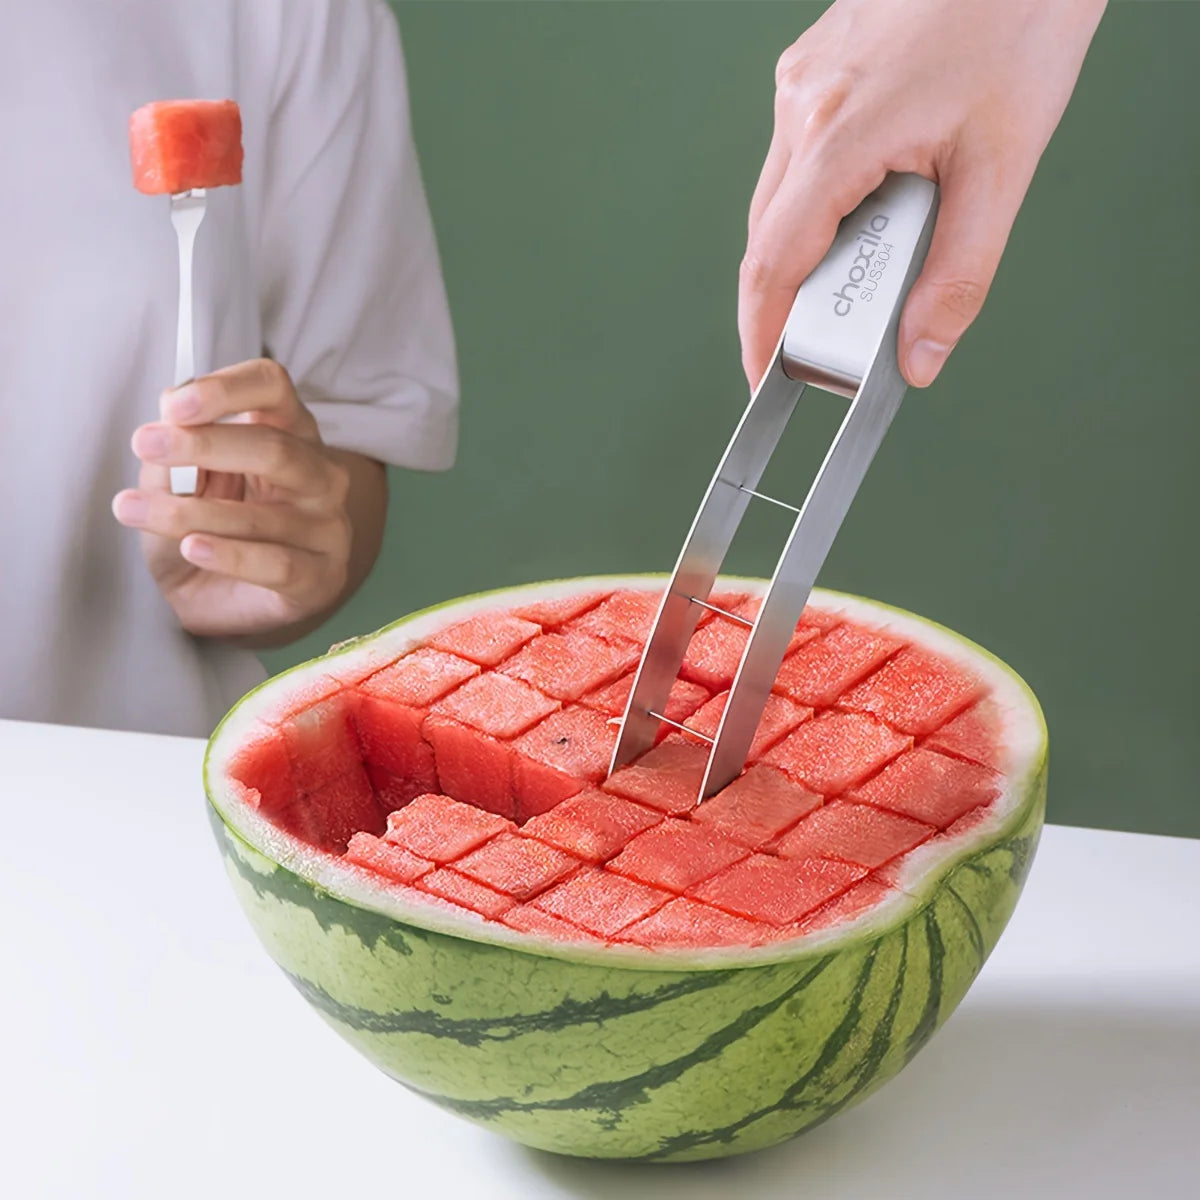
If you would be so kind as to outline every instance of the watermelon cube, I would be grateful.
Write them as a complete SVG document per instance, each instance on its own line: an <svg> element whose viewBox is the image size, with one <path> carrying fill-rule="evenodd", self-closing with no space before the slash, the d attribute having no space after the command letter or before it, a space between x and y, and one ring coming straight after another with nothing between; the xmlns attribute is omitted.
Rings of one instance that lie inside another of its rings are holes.
<svg viewBox="0 0 1200 1200"><path fill-rule="evenodd" d="M786 657L777 675L774 689L803 704L818 708L829 707L848 689L879 666L905 644L894 635L841 623L795 650Z"/></svg>
<svg viewBox="0 0 1200 1200"><path fill-rule="evenodd" d="M682 676L717 692L729 691L749 635L749 627L709 612L709 619L701 622L689 643L681 669ZM761 603L760 599L743 597L729 607L716 604L737 616L753 621ZM789 651L818 636L819 630L801 625L795 631L789 643Z"/></svg>
<svg viewBox="0 0 1200 1200"><path fill-rule="evenodd" d="M709 692L699 685L680 678L675 681L669 693L664 712L669 721L681 724L709 700ZM609 717L623 717L627 706L634 680L634 673L629 673L613 683L589 693L580 699L582 704L603 713ZM661 740L672 732L672 726L664 721L655 740Z"/></svg>
<svg viewBox="0 0 1200 1200"><path fill-rule="evenodd" d="M425 794L418 797L401 809L388 814L385 840L435 862L448 863L475 849L500 833L514 829L511 822L495 814L440 794Z"/></svg>
<svg viewBox="0 0 1200 1200"><path fill-rule="evenodd" d="M616 771L603 784L604 790L648 806L669 815L681 815L690 812L696 805L707 760L707 749L681 740L665 740L644 754L635 762Z"/></svg>
<svg viewBox="0 0 1200 1200"><path fill-rule="evenodd" d="M898 897L901 892L873 876L868 876L838 896L809 913L793 928L784 932L784 936L815 932L821 929L839 927L869 912L885 901Z"/></svg>
<svg viewBox="0 0 1200 1200"><path fill-rule="evenodd" d="M633 642L640 647L646 641L662 598L661 591L625 591L616 591L599 605L569 623L566 629L582 631L610 643Z"/></svg>
<svg viewBox="0 0 1200 1200"><path fill-rule="evenodd" d="M765 854L754 854L694 887L690 897L737 915L783 927L795 922L821 904L844 891L868 873L865 868L824 859L788 860Z"/></svg>
<svg viewBox="0 0 1200 1200"><path fill-rule="evenodd" d="M363 758L353 721L355 694L340 692L286 719L282 725L281 730L297 787L303 793L312 791L362 765Z"/></svg>
<svg viewBox="0 0 1200 1200"><path fill-rule="evenodd" d="M198 188L213 188L241 183L243 159L241 116L238 106L233 100L176 100L152 102L139 108L129 118L129 133L134 185L143 194L172 194Z"/></svg>
<svg viewBox="0 0 1200 1200"><path fill-rule="evenodd" d="M754 946L767 940L774 928L683 897L676 897L652 914L625 929L620 939L653 949L661 947L698 948L725 946Z"/></svg>
<svg viewBox="0 0 1200 1200"><path fill-rule="evenodd" d="M747 849L713 831L688 821L669 818L633 838L608 865L609 870L647 884L680 893L747 856Z"/></svg>
<svg viewBox="0 0 1200 1200"><path fill-rule="evenodd" d="M402 808L415 798L437 787L436 772L432 767L432 752L430 748L431 778L416 780L396 774L386 769L368 764L366 770L375 794L377 804L381 813L387 814Z"/></svg>
<svg viewBox="0 0 1200 1200"><path fill-rule="evenodd" d="M320 843L323 847L339 854L344 851L352 834L359 831L381 834L385 827L385 819L377 804L375 793L365 769L359 764L343 775L324 784L309 794L300 802L309 808L316 828L320 830Z"/></svg>
<svg viewBox="0 0 1200 1200"><path fill-rule="evenodd" d="M574 870L579 864L577 859L535 839L514 833L502 833L455 863L458 871L496 890L523 900L538 894Z"/></svg>
<svg viewBox="0 0 1200 1200"><path fill-rule="evenodd" d="M585 867L569 879L545 892L534 901L535 907L606 939L611 939L624 929L662 906L672 898L672 893L611 873L603 868Z"/></svg>
<svg viewBox="0 0 1200 1200"><path fill-rule="evenodd" d="M505 674L521 680L559 700L572 701L616 678L631 668L639 659L640 649L633 643L612 644L578 631L564 631L560 633L543 634L534 639L500 668Z"/></svg>
<svg viewBox="0 0 1200 1200"><path fill-rule="evenodd" d="M1004 748L1001 741L1002 723L1000 710L992 700L983 700L965 710L926 738L923 744L926 748L943 752L1002 772L1006 765Z"/></svg>
<svg viewBox="0 0 1200 1200"><path fill-rule="evenodd" d="M827 797L836 796L873 774L912 744L911 737L898 733L867 714L831 712L802 724L764 756L763 762L779 767L793 780Z"/></svg>
<svg viewBox="0 0 1200 1200"><path fill-rule="evenodd" d="M779 842L775 852L786 858L833 858L869 868L877 867L928 839L935 831L931 825L868 805L839 800L830 803L803 820Z"/></svg>
<svg viewBox="0 0 1200 1200"><path fill-rule="evenodd" d="M585 780L569 776L546 764L520 754L514 753L511 766L514 798L514 812L517 823L523 825L533 817L553 810L557 805L581 792L585 786Z"/></svg>
<svg viewBox="0 0 1200 1200"><path fill-rule="evenodd" d="M597 783L607 775L618 730L599 712L580 706L572 706L550 715L514 742L515 752L554 768L570 778Z"/></svg>
<svg viewBox="0 0 1200 1200"><path fill-rule="evenodd" d="M433 748L440 792L511 820L515 813L511 779L511 751L506 744L454 720L431 713L422 727L423 734Z"/></svg>
<svg viewBox="0 0 1200 1200"><path fill-rule="evenodd" d="M497 612L481 614L443 629L428 639L428 645L438 650L453 654L485 667L494 667L514 653L523 645L541 633L540 625L510 613Z"/></svg>
<svg viewBox="0 0 1200 1200"><path fill-rule="evenodd" d="M792 782L781 770L764 764L753 764L736 780L714 796L700 804L690 812L690 820L719 832L731 840L751 849L762 849L823 803L821 797Z"/></svg>
<svg viewBox="0 0 1200 1200"><path fill-rule="evenodd" d="M417 885L421 890L464 907L486 918L496 919L516 903L512 898L497 891L448 867L443 867L422 876Z"/></svg>
<svg viewBox="0 0 1200 1200"><path fill-rule="evenodd" d="M923 649L908 647L900 652L876 672L839 699L839 707L872 713L903 731L917 735L931 733L977 700L984 690L983 682L972 673L947 659Z"/></svg>
<svg viewBox="0 0 1200 1200"><path fill-rule="evenodd" d="M523 826L523 832L586 862L601 863L619 853L630 840L662 820L660 813L598 789L589 788L564 801L549 811L535 817Z"/></svg>
<svg viewBox="0 0 1200 1200"><path fill-rule="evenodd" d="M499 917L502 923L519 932L547 937L555 941L603 941L594 935L571 923L541 910L532 903L514 905Z"/></svg>
<svg viewBox="0 0 1200 1200"><path fill-rule="evenodd" d="M363 757L369 768L379 768L400 780L407 781L419 789L412 795L438 788L432 747L423 738L422 727L427 711L368 695L360 695L354 714L354 723Z"/></svg>
<svg viewBox="0 0 1200 1200"><path fill-rule="evenodd" d="M597 605L605 599L606 594L601 592L576 594L554 599L541 600L513 610L515 615L536 623L545 631L553 631L580 614Z"/></svg>
<svg viewBox="0 0 1200 1200"><path fill-rule="evenodd" d="M771 693L768 697L748 755L750 761L755 760L810 716L813 710L783 696ZM694 713L686 723L689 729L710 740L714 739L730 693L726 691L715 696ZM680 734L671 736L688 736Z"/></svg>
<svg viewBox="0 0 1200 1200"><path fill-rule="evenodd" d="M990 769L919 747L903 755L878 775L854 791L850 798L863 803L878 806L942 829L946 828L969 811L994 800L1000 794L1002 778Z"/></svg>
<svg viewBox="0 0 1200 1200"><path fill-rule="evenodd" d="M247 738L230 761L229 772L232 777L256 793L258 798L252 802L267 818L291 805L299 793L282 733L262 725L259 732Z"/></svg>
<svg viewBox="0 0 1200 1200"><path fill-rule="evenodd" d="M345 854L346 860L401 883L412 883L434 869L434 864L368 833L361 832L351 835Z"/></svg>
<svg viewBox="0 0 1200 1200"><path fill-rule="evenodd" d="M432 712L452 718L501 740L514 738L559 708L559 702L551 699L521 681L496 672L490 672L472 679L433 705Z"/></svg>
<svg viewBox="0 0 1200 1200"><path fill-rule="evenodd" d="M371 676L358 687L360 692L412 707L425 709L470 678L479 674L480 669L477 665L459 657L423 647L409 654Z"/></svg>

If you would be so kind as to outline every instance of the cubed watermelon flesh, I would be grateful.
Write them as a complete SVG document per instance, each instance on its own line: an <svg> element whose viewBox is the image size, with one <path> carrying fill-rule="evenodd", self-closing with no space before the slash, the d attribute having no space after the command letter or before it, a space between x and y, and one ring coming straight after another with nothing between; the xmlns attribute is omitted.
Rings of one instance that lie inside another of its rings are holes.
<svg viewBox="0 0 1200 1200"><path fill-rule="evenodd" d="M194 189L202 189L241 184L243 159L241 115L238 105L232 100L174 100L152 102L134 111L128 121L134 186L144 194L172 194Z"/></svg>
<svg viewBox="0 0 1200 1200"><path fill-rule="evenodd" d="M984 821L1004 789L1002 720L982 677L957 661L837 610L806 609L762 718L746 771L720 794L696 804L708 744L665 725L658 745L609 777L608 770L640 650L662 593L621 587L483 611L445 623L395 661L341 684L326 675L279 717L262 719L229 762L245 803L289 833L356 866L507 927L552 938L608 939L648 947L758 945L852 919L893 895L912 852ZM706 611L666 711L698 734L714 736L727 698L727 688L744 643L745 628ZM734 594L723 598L730 612L753 619L759 600Z"/></svg>

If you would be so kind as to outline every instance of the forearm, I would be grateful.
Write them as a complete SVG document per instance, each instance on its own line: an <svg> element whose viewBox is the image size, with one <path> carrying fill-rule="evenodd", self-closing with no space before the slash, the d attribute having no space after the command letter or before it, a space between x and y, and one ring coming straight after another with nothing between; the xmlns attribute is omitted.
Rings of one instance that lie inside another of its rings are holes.
<svg viewBox="0 0 1200 1200"><path fill-rule="evenodd" d="M249 637L237 640L239 645L254 649L272 649L285 646L316 629L345 603L358 589L372 570L380 551L386 520L388 497L386 467L378 461L361 454L331 448L329 452L345 469L348 477L347 516L350 526L350 549L345 582L334 601L324 609L300 621Z"/></svg>

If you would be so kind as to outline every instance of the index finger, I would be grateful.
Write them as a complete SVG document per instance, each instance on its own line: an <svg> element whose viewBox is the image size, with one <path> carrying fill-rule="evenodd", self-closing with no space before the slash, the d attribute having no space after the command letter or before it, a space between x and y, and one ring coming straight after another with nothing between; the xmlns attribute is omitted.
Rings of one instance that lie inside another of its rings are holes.
<svg viewBox="0 0 1200 1200"><path fill-rule="evenodd" d="M159 404L163 419L179 425L207 424L246 414L254 422L285 429L311 441L318 435L315 419L299 400L286 370L270 359L260 358L225 367L164 393Z"/></svg>
<svg viewBox="0 0 1200 1200"><path fill-rule="evenodd" d="M743 365L750 387L755 388L768 368L800 285L821 260L833 242L839 223L883 179L884 171L848 168L843 161L839 172L830 171L809 157L793 157L779 186L751 232L739 273L738 319Z"/></svg>

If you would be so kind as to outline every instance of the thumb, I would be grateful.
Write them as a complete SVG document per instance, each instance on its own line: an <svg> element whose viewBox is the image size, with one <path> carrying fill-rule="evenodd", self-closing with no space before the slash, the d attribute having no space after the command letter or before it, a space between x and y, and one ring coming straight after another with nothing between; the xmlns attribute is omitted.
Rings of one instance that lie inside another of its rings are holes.
<svg viewBox="0 0 1200 1200"><path fill-rule="evenodd" d="M904 307L899 334L901 368L910 385L923 388L933 382L959 339L981 311L1030 179L1026 174L999 179L994 159L973 163L959 159L941 173L941 204L927 259Z"/></svg>

